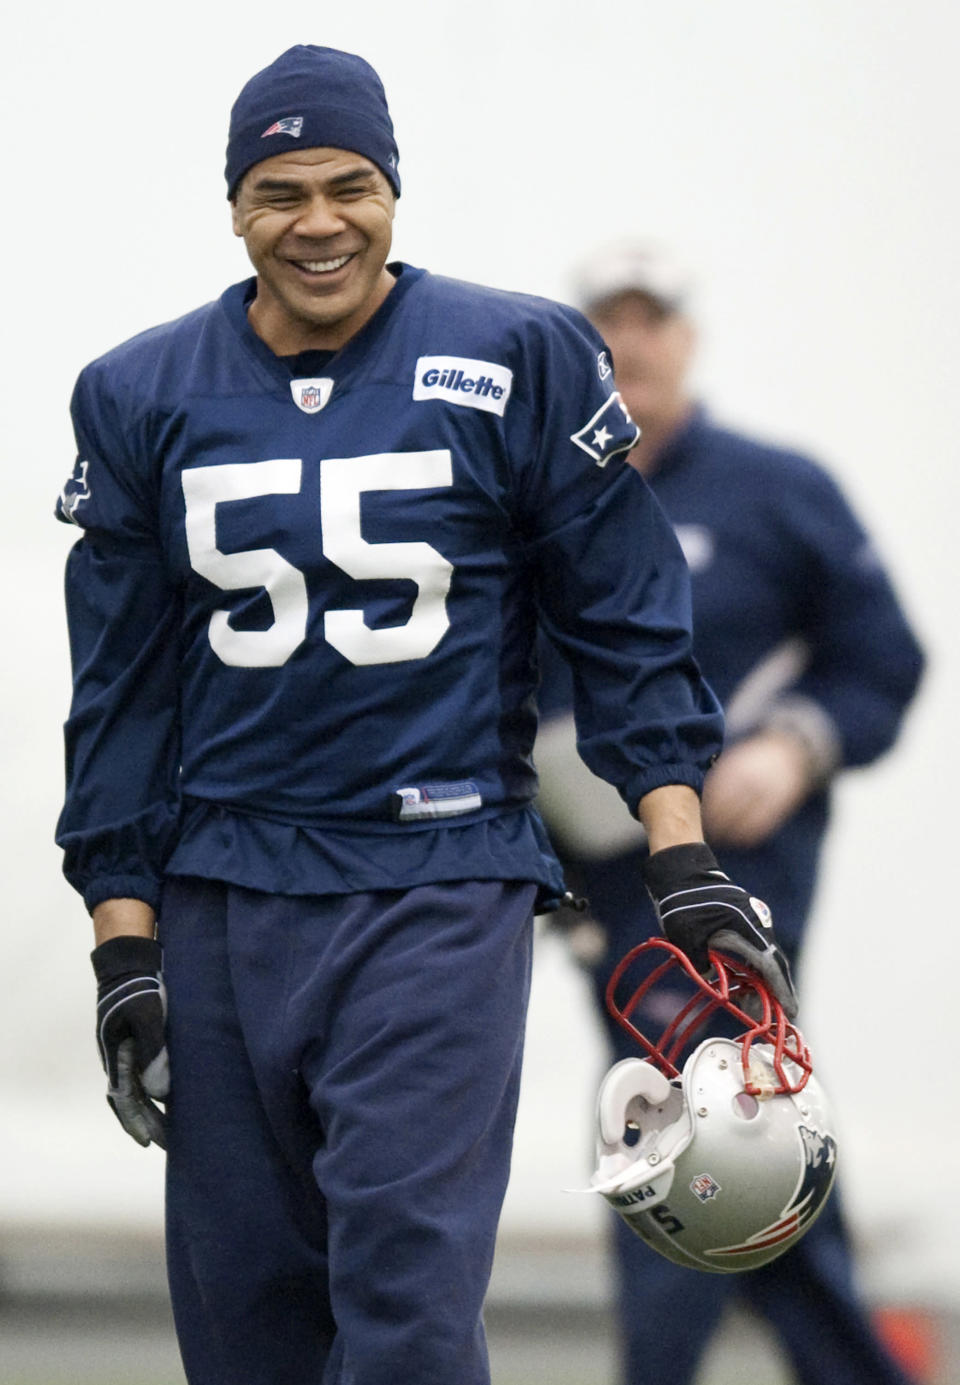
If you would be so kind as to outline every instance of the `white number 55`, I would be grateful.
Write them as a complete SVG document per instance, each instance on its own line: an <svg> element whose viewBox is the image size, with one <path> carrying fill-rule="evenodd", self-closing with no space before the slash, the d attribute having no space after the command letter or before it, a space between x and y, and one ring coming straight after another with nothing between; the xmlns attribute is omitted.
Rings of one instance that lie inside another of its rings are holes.
<svg viewBox="0 0 960 1385"><path fill-rule="evenodd" d="M369 665L425 658L433 651L449 626L446 603L453 571L452 564L425 542L368 543L361 534L361 496L367 491L426 489L452 485L451 455L448 449L325 459L321 463L321 529L324 556L358 580L403 578L418 588L408 620L400 626L369 628L360 608L328 610L324 615L324 638L354 665ZM188 552L192 568L224 591L259 587L265 590L273 611L273 623L265 630L236 630L229 624L230 610L215 610L208 625L211 646L222 662L235 667L279 667L287 661L307 636L308 597L304 575L271 547L224 554L216 544L216 505L271 494L297 494L301 487L301 459L274 459L255 463L215 465L188 469L182 474Z"/></svg>

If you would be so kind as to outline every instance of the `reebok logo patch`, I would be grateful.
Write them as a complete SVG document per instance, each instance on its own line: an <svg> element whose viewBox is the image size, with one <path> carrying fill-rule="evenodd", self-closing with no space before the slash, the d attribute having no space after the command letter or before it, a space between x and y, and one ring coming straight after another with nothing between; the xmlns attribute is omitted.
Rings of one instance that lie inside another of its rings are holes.
<svg viewBox="0 0 960 1385"><path fill-rule="evenodd" d="M393 815L397 821L431 820L470 813L482 807L483 800L476 782L471 780L400 787L393 795Z"/></svg>
<svg viewBox="0 0 960 1385"><path fill-rule="evenodd" d="M443 356L423 356L417 360L412 398L417 401L440 399L456 405L478 409L503 416L512 386L513 372L503 365L474 359Z"/></svg>

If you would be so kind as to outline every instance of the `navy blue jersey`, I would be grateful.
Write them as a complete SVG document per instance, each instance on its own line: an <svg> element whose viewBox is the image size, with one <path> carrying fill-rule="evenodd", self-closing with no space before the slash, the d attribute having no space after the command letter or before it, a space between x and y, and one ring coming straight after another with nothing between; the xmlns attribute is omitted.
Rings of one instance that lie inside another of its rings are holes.
<svg viewBox="0 0 960 1385"><path fill-rule="evenodd" d="M252 331L246 316L256 281L235 285L219 301L120 346L81 373L72 404L80 458L57 511L85 531L67 563L75 691L67 732L68 795L60 826L68 876L92 904L119 894L154 900L164 868L292 893L402 886L465 875L531 878L555 895L559 876L532 811L536 623L538 619L575 663L585 754L630 804L664 782L698 784L719 743L720 715L690 656L687 576L676 540L643 482L622 460L637 434L616 392L603 344L579 313L544 300L487 290L394 265L397 283L375 316L340 352L280 360Z"/></svg>

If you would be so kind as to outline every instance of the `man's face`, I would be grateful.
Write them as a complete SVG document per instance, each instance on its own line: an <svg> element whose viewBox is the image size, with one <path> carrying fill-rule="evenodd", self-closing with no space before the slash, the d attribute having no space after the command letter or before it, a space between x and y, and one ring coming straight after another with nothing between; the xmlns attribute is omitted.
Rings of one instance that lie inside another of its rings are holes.
<svg viewBox="0 0 960 1385"><path fill-rule="evenodd" d="M686 379L694 347L694 333L690 321L679 313L666 310L655 300L643 293L629 292L602 305L591 314L591 319L611 349L618 389L632 417L640 426L669 423L682 414L687 404Z"/></svg>
<svg viewBox="0 0 960 1385"><path fill-rule="evenodd" d="M253 166L244 177L232 205L233 229L243 240L258 277L257 297L249 315L256 330L278 355L309 348L338 349L373 315L394 282L384 267L390 248L395 201L392 189L381 171L361 154L319 146L277 155Z"/></svg>

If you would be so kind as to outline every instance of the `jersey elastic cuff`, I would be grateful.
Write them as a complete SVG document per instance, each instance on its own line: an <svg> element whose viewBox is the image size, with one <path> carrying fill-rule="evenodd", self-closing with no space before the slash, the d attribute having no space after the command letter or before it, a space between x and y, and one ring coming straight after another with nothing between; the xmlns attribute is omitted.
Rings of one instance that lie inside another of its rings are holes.
<svg viewBox="0 0 960 1385"><path fill-rule="evenodd" d="M125 876L101 877L87 885L82 892L86 908L91 915L96 906L110 899L128 898L142 901L158 913L160 904L161 884L156 878L130 875Z"/></svg>
<svg viewBox="0 0 960 1385"><path fill-rule="evenodd" d="M704 780L704 772L692 764L676 764L651 767L639 774L630 782L624 795L633 815L636 817L640 800L648 793L655 789L671 785L683 785L692 788L699 796L702 792Z"/></svg>

